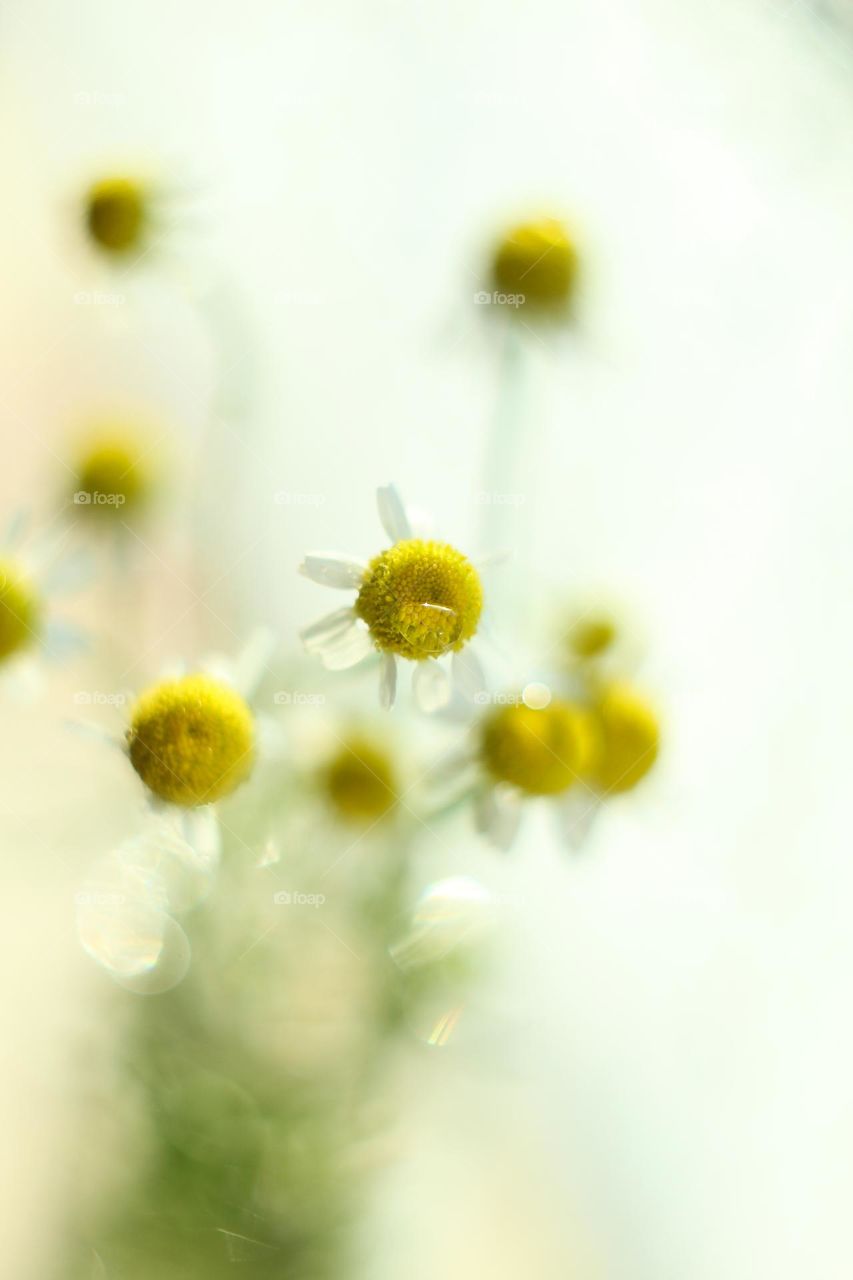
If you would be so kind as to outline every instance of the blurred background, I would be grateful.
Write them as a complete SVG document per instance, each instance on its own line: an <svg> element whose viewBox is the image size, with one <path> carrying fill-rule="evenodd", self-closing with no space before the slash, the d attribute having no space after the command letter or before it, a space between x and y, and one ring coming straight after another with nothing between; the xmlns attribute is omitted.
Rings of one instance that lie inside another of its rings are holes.
<svg viewBox="0 0 853 1280"><path fill-rule="evenodd" d="M117 413L150 424L168 481L157 535L136 540L132 587L110 555L71 612L95 637L85 657L50 675L48 697L4 705L0 779L4 1042L0 1083L5 1276L42 1277L50 1272L69 1193L69 1152L102 1139L80 1123L79 1095L92 1047L121 1035L74 934L73 893L92 857L133 830L135 793L121 761L67 732L77 690L103 687L105 668L137 688L176 653L233 648L252 626L271 623L286 649L327 602L294 571L305 550L330 546L368 556L378 545L373 489L392 479L449 539L477 549L485 536L515 550L527 585L504 629L521 653L541 604L600 587L630 601L648 638L647 680L665 717L665 752L645 791L608 809L582 855L571 859L535 819L505 861L462 832L436 859L446 873L491 875L515 904L501 930L501 963L439 1052L400 1051L400 1133L376 1183L366 1275L600 1277L646 1280L850 1275L848 1189L853 1145L848 737L853 712L850 495L853 319L853 16L846 0L653 0L319 4L7 1L2 22L0 139L5 177L0 223L0 386L6 447L0 490L5 514L28 506L47 524L67 498L76 431L94 416ZM567 332L535 327L527 334L519 508L482 517L489 434L500 386L499 331L476 302L494 239L508 223L545 208L574 228L584 267L576 322ZM103 171L149 172L163 192L163 233L131 271L104 269L79 234L80 193Z"/></svg>

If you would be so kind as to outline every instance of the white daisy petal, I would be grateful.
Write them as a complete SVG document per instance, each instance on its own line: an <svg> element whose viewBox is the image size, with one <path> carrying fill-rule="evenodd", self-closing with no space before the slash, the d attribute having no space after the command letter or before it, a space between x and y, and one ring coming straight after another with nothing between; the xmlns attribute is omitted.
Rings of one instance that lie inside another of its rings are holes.
<svg viewBox="0 0 853 1280"><path fill-rule="evenodd" d="M505 549L482 554L470 557L472 564L479 570L503 565L509 562L512 558L512 552Z"/></svg>
<svg viewBox="0 0 853 1280"><path fill-rule="evenodd" d="M353 589L359 586L367 567L364 562L356 558L336 553L308 554L298 570L302 575L319 584L341 589Z"/></svg>
<svg viewBox="0 0 853 1280"><path fill-rule="evenodd" d="M475 821L477 829L483 835L496 847L503 851L509 850L517 833L521 817L523 800L521 794L513 788L500 786L485 788L478 797L475 806Z"/></svg>
<svg viewBox="0 0 853 1280"><path fill-rule="evenodd" d="M482 666L475 652L468 646L464 650L453 653L452 664L452 676L455 689L467 699L472 702L485 688L485 679Z"/></svg>
<svg viewBox="0 0 853 1280"><path fill-rule="evenodd" d="M317 654L328 670L342 670L355 665L371 653L373 647L369 632L352 607L348 607L327 616L303 631L300 636L308 653Z"/></svg>
<svg viewBox="0 0 853 1280"><path fill-rule="evenodd" d="M407 515L406 510L396 486L392 485L381 486L377 491L377 503L380 520L385 531L393 542L410 539L412 535L410 523Z"/></svg>
<svg viewBox="0 0 853 1280"><path fill-rule="evenodd" d="M321 656L321 661L326 669L332 671L346 670L357 665L371 656L375 651L373 643L366 629L357 625L336 645L326 650Z"/></svg>
<svg viewBox="0 0 853 1280"><path fill-rule="evenodd" d="M390 709L394 704L396 697L397 669L397 662L394 654L384 653L382 660L379 697L382 709Z"/></svg>
<svg viewBox="0 0 853 1280"><path fill-rule="evenodd" d="M561 839L572 849L576 851L580 849L588 837L602 806L602 798L582 783L571 788L556 809L556 816Z"/></svg>
<svg viewBox="0 0 853 1280"><path fill-rule="evenodd" d="M414 672L412 685L416 703L423 712L431 713L441 709L448 704L451 696L451 684L447 671L434 660L429 659L418 662Z"/></svg>
<svg viewBox="0 0 853 1280"><path fill-rule="evenodd" d="M356 617L354 610L351 606L347 606L323 617L300 632L301 638L305 647L308 652L320 652L325 645L336 636L345 633L352 625Z"/></svg>
<svg viewBox="0 0 853 1280"><path fill-rule="evenodd" d="M274 650L276 641L274 633L268 628L258 628L250 637L234 662L232 677L234 686L244 699L251 701L265 673Z"/></svg>

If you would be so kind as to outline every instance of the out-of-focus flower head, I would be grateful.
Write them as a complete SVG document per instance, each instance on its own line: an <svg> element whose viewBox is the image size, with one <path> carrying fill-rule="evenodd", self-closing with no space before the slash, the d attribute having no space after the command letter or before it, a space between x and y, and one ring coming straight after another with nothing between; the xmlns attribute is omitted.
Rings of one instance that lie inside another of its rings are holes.
<svg viewBox="0 0 853 1280"><path fill-rule="evenodd" d="M249 702L266 666L271 637L258 632L235 661L213 654L192 673L174 672L149 687L132 702L124 736L108 736L129 761L144 786L150 809L141 833L95 863L78 896L78 930L83 948L121 984L146 995L167 990L182 980L190 964L190 943L176 918L202 900L209 890L220 861L221 833L214 803L226 798L250 777L257 753L257 728Z"/></svg>
<svg viewBox="0 0 853 1280"><path fill-rule="evenodd" d="M100 177L91 183L84 193L82 211L85 230L90 241L97 250L111 257L121 258L145 250L152 223L152 196L146 181L123 174Z"/></svg>
<svg viewBox="0 0 853 1280"><path fill-rule="evenodd" d="M380 702L387 708L395 702L398 659L415 662L414 687L417 703L425 710L435 710L447 703L451 694L450 678L438 660L450 654L453 681L467 688L481 689L483 682L479 662L467 646L477 632L483 605L483 592L478 570L469 559L450 544L414 537L410 519L394 486L378 489L378 514L393 545L367 562L337 553L308 554L299 571L322 585L357 591L355 603L326 617L301 633L308 652L317 653L328 669L347 669L378 651L382 660Z"/></svg>
<svg viewBox="0 0 853 1280"><path fill-rule="evenodd" d="M342 821L358 823L377 822L393 811L397 803L400 786L394 761L384 744L362 732L355 732L342 738L336 750L319 770L318 779L322 793L331 809Z"/></svg>
<svg viewBox="0 0 853 1280"><path fill-rule="evenodd" d="M578 275L579 257L575 242L561 222L551 216L521 223L510 228L499 241L494 251L491 266L492 282L497 302L504 300L520 314L526 309L555 316L565 313L574 296Z"/></svg>
<svg viewBox="0 0 853 1280"><path fill-rule="evenodd" d="M148 802L154 809L167 814L188 842L218 847L219 837L214 805L229 796L250 777L257 755L257 727L250 703L266 666L272 640L267 632L257 632L234 661L222 655L209 655L191 672L179 666L130 700L130 707L123 735L106 735L123 752L143 785Z"/></svg>
<svg viewBox="0 0 853 1280"><path fill-rule="evenodd" d="M91 431L79 448L74 466L74 504L80 509L112 522L138 512L150 502L155 486L155 467L151 460L152 449L135 432L120 425L113 426L104 424Z"/></svg>
<svg viewBox="0 0 853 1280"><path fill-rule="evenodd" d="M25 538L25 520L16 518L0 548L0 675L10 677L21 687L31 688L38 680L42 662L61 661L84 644L82 633L75 627L60 620L53 612L53 601L81 587L88 576L90 567L87 557L78 551L65 553L60 540L37 534L31 539Z"/></svg>
<svg viewBox="0 0 853 1280"><path fill-rule="evenodd" d="M147 256L181 220L181 212L185 201L194 192L170 181L167 175L157 174L147 166L138 168L122 165L102 171L75 193L76 215L82 236L89 248L105 262L119 268L130 268Z"/></svg>
<svg viewBox="0 0 853 1280"><path fill-rule="evenodd" d="M602 795L631 790L644 778L656 761L660 747L660 729L658 717L650 702L633 686L625 682L614 682L604 686L591 703L590 710L596 726L596 747L590 779Z"/></svg>
<svg viewBox="0 0 853 1280"><path fill-rule="evenodd" d="M659 724L651 705L627 684L592 685L571 698L555 697L547 684L533 681L518 693L479 696L483 709L471 726L468 744L436 770L437 783L469 784L474 801L477 828L497 847L507 849L514 841L525 806L534 799L552 802L563 839L573 846L580 844L603 800L609 795L630 790L645 777L659 754Z"/></svg>

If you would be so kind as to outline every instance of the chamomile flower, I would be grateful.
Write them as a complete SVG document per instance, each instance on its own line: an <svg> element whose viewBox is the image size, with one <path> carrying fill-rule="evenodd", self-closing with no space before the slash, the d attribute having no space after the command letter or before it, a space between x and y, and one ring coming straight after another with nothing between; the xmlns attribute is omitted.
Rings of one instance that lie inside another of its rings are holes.
<svg viewBox="0 0 853 1280"><path fill-rule="evenodd" d="M493 287L498 301L505 298L514 307L530 308L542 313L556 314L565 311L573 296L577 280L579 259L576 243L560 221L546 217L522 223L510 228L501 238L494 250L491 267Z"/></svg>
<svg viewBox="0 0 853 1280"><path fill-rule="evenodd" d="M83 511L90 512L99 519L115 523L143 509L150 500L154 486L154 466L151 460L151 450L135 432L120 425L103 425L93 430L79 447L74 466L74 505Z"/></svg>
<svg viewBox="0 0 853 1280"><path fill-rule="evenodd" d="M181 982L189 969L192 946L178 918L202 901L210 891L220 863L221 839L214 803L230 795L250 777L257 754L257 727L249 703L269 654L269 636L260 633L248 644L236 662L212 655L193 673L175 672L164 677L132 700L124 737L117 742L144 786L150 809L137 835L97 861L77 895L77 928L82 947L121 985L140 994L160 994Z"/></svg>
<svg viewBox="0 0 853 1280"><path fill-rule="evenodd" d="M578 786L583 790L596 753L596 726L586 707L551 695L546 686L531 683L518 698L511 696L490 706L475 727L473 741L475 757L480 776L475 815L478 829L500 848L508 848L515 836L525 804L543 798L559 807L565 806Z"/></svg>
<svg viewBox="0 0 853 1280"><path fill-rule="evenodd" d="M658 720L649 702L628 684L618 683L587 687L570 698L555 696L548 685L537 682L528 684L520 694L483 695L477 700L484 708L471 727L467 745L435 770L437 783L467 781L474 799L476 826L497 847L507 849L514 841L524 809L533 799L551 802L563 838L577 848L606 797L630 790L646 776L657 758L660 738Z"/></svg>
<svg viewBox="0 0 853 1280"><path fill-rule="evenodd" d="M345 707L330 715L320 706L292 707L282 721L288 757L297 762L291 772L293 794L286 797L286 820L292 823L297 814L302 815L306 832L298 838L303 847L332 845L342 836L346 840L381 837L408 806L400 802L413 784L413 771L405 748L406 736L391 732L386 718L379 713L367 717L362 709Z"/></svg>
<svg viewBox="0 0 853 1280"><path fill-rule="evenodd" d="M210 655L193 671L181 669L169 673L137 695L128 697L129 711L121 738L108 737L121 749L142 784L149 805L168 820L191 847L209 850L214 857L221 841L214 804L232 795L251 775L257 757L258 727L250 702L265 668L271 645L267 633L257 633L234 662L221 655Z"/></svg>
<svg viewBox="0 0 853 1280"><path fill-rule="evenodd" d="M626 605L597 593L576 601L573 607L552 622L551 629L556 633L558 650L563 664L582 682L611 679L637 669L645 650L645 639L638 621Z"/></svg>
<svg viewBox="0 0 853 1280"><path fill-rule="evenodd" d="M328 805L340 820L349 823L369 823L381 821L395 809L400 788L395 762L382 743L361 732L357 732L344 737L319 772L318 779L322 793Z"/></svg>
<svg viewBox="0 0 853 1280"><path fill-rule="evenodd" d="M465 555L447 543L414 536L410 519L394 486L378 489L379 518L393 544L367 562L336 553L308 554L299 571L319 584L357 592L354 603L322 619L301 633L307 650L318 655L329 670L347 669L378 651L381 656L380 703L387 708L395 702L398 660L415 663L413 682L416 700L423 710L435 710L447 704L451 695L451 680L439 660L449 655L453 681L460 687L476 691L484 686L479 662L467 646L477 632L483 606L483 591L477 567Z"/></svg>
<svg viewBox="0 0 853 1280"><path fill-rule="evenodd" d="M658 716L648 699L630 684L620 681L603 685L589 708L595 720L597 747L590 776L593 784L602 796L631 790L644 778L657 760L660 748L660 728Z"/></svg>
<svg viewBox="0 0 853 1280"><path fill-rule="evenodd" d="M42 663L62 660L84 645L82 633L56 616L53 609L54 600L83 585L89 570L88 559L81 553L64 553L60 541L37 536L29 540L25 536L25 521L15 520L0 548L0 678L7 679L21 689L34 690L39 685Z"/></svg>
<svg viewBox="0 0 853 1280"><path fill-rule="evenodd" d="M119 266L129 266L146 255L175 223L175 200L184 193L142 169L121 167L103 172L89 181L76 195L77 213L82 234L87 244L103 261Z"/></svg>
<svg viewBox="0 0 853 1280"><path fill-rule="evenodd" d="M84 194L83 203L83 218L86 231L91 241L100 251L110 255L124 255L142 248L149 232L150 216L150 199L146 184L137 178L120 173L93 181Z"/></svg>

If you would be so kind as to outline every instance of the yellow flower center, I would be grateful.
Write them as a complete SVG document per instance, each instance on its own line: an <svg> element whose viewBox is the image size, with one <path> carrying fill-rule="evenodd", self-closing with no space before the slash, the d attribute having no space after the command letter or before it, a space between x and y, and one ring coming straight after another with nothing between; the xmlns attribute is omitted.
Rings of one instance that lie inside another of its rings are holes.
<svg viewBox="0 0 853 1280"><path fill-rule="evenodd" d="M130 761L145 785L161 799L184 807L206 804L226 796L248 777L254 761L254 728L252 716L244 700L229 687L208 676L199 674L159 683L141 695L134 706L128 738Z"/></svg>
<svg viewBox="0 0 853 1280"><path fill-rule="evenodd" d="M384 816L396 803L397 793L395 771L387 753L361 736L349 739L325 767L322 780L328 798L340 817L346 820L363 821L374 821Z"/></svg>
<svg viewBox="0 0 853 1280"><path fill-rule="evenodd" d="M30 645L37 639L41 620L41 609L38 597L30 584L13 565L0 562L0 661Z"/></svg>
<svg viewBox="0 0 853 1280"><path fill-rule="evenodd" d="M588 714L581 708L555 698L546 707L534 708L521 703L498 707L483 721L480 744L481 758L487 770L496 781L509 783L532 795L552 795L567 790L588 767L595 735Z"/></svg>
<svg viewBox="0 0 853 1280"><path fill-rule="evenodd" d="M607 792L622 792L634 787L648 772L656 760L659 749L659 723L651 707L629 686L615 683L604 691L595 709L595 714L599 729L600 739L594 773L599 786Z"/></svg>
<svg viewBox="0 0 853 1280"><path fill-rule="evenodd" d="M110 253L123 254L139 246L148 220L147 200L142 186L135 180L123 177L101 179L92 185L85 197L85 220L88 231L98 247Z"/></svg>
<svg viewBox="0 0 853 1280"><path fill-rule="evenodd" d="M115 435L95 441L83 455L78 466L76 501L97 510L116 514L127 508L139 505L147 495L149 478L142 460L142 448L130 438Z"/></svg>
<svg viewBox="0 0 853 1280"><path fill-rule="evenodd" d="M496 290L505 294L524 295L525 304L545 309L556 309L568 301L576 281L578 265L577 250L561 223L551 218L518 225L510 230L497 248L493 263L493 277Z"/></svg>
<svg viewBox="0 0 853 1280"><path fill-rule="evenodd" d="M583 660L600 657L615 641L617 632L615 623L609 618L602 615L598 616L594 615L578 619L570 628L567 637L568 645L574 657Z"/></svg>
<svg viewBox="0 0 853 1280"><path fill-rule="evenodd" d="M380 650L417 660L440 656L450 650L460 650L476 631L483 604L482 589L477 572L466 557L447 544L416 539L399 542L373 559L368 566L355 606L358 614L367 624L374 642Z"/></svg>

